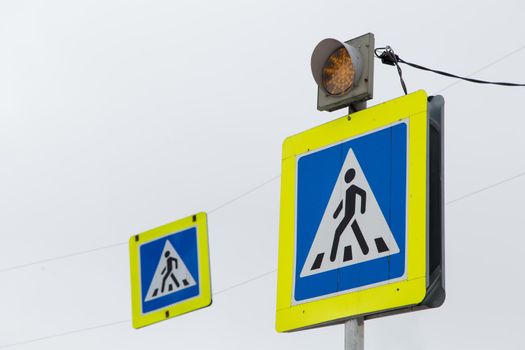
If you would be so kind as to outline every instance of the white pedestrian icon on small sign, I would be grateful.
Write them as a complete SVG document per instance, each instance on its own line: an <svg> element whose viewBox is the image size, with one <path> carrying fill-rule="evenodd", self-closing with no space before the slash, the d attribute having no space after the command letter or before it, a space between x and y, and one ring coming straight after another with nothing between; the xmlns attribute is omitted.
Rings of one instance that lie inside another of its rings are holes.
<svg viewBox="0 0 525 350"><path fill-rule="evenodd" d="M399 248L397 244L358 161L352 149L350 148L341 169L304 265L301 272L300 277L304 277L375 259L394 254L399 253Z"/></svg>
<svg viewBox="0 0 525 350"><path fill-rule="evenodd" d="M167 239L153 278L144 301L149 301L196 285L195 281L181 258L168 239Z"/></svg>

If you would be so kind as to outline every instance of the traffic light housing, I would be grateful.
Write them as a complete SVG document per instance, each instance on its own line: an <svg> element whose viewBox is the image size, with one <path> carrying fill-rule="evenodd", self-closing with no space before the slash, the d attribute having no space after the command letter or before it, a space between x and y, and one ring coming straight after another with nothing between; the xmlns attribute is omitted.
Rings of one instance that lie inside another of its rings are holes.
<svg viewBox="0 0 525 350"><path fill-rule="evenodd" d="M311 63L312 74L318 86L318 96L317 109L323 111L332 111L349 106L355 103L363 102L373 98L373 64L374 36L371 32L359 37L343 42L333 39L324 39L317 45L312 54Z"/></svg>

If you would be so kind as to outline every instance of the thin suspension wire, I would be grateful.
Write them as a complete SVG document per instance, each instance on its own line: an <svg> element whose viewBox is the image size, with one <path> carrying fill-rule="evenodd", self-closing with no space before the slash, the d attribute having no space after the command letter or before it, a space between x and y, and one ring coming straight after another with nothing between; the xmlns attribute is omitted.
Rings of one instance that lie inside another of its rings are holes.
<svg viewBox="0 0 525 350"><path fill-rule="evenodd" d="M243 281L213 293L214 296L232 290L250 283L270 275L278 271L276 270L278 269L274 269L261 274Z"/></svg>
<svg viewBox="0 0 525 350"><path fill-rule="evenodd" d="M53 261L64 259L96 252L125 245L129 242L125 241L102 246L96 248L85 250L63 255L58 256L35 261L23 264L8 267L0 269L0 273L25 268L31 266ZM254 187L227 201L207 212L210 214L218 211L223 208L228 206L267 185L280 178L280 175L273 177Z"/></svg>
<svg viewBox="0 0 525 350"><path fill-rule="evenodd" d="M91 249L58 256L0 269L0 273L14 270L57 260L78 256L95 252L120 246L127 244L127 241L107 245ZM397 68L403 90L406 95L407 91L406 85L402 76L402 71L398 63L399 62L411 65L415 65L416 64L409 63L399 58L390 46L386 46L382 48L377 48L373 51L377 57L383 60L386 56L391 63L383 62L387 64L394 64ZM262 187L274 181L280 177L280 174L256 186L236 197L228 201L209 211L210 214L248 195ZM470 76L480 72L524 49L525 49L525 45L486 65L469 75ZM442 92L455 85L460 82L455 82L438 91L437 93ZM453 75L453 76L463 80L472 81L478 79L464 78ZM516 84L518 85L505 85L508 86L525 86L525 84ZM433 71L433 70L420 66L426 70ZM522 176L520 173L516 176ZM493 83L491 82L482 82L485 83ZM379 53L382 49L383 53ZM504 83L507 84L513 84L511 83Z"/></svg>
<svg viewBox="0 0 525 350"><path fill-rule="evenodd" d="M126 242L121 242L107 245L91 249L53 257L35 261L23 264L13 266L0 269L0 273L20 269L25 268L31 266L53 261L64 259L77 256L88 254L99 251L116 247L122 246L127 244L127 240Z"/></svg>
<svg viewBox="0 0 525 350"><path fill-rule="evenodd" d="M48 339L60 337L83 332L86 331L109 327L120 324L130 322L130 319L123 320L104 324L65 332L20 342L3 345L0 345L0 349L37 342ZM488 190L524 176L525 172L523 172L516 175L482 188L449 201L444 204L447 206ZM275 273L277 269L271 270L228 287L213 293L214 296L232 290L250 283Z"/></svg>
<svg viewBox="0 0 525 350"><path fill-rule="evenodd" d="M0 273L10 271L44 263L67 258L78 256L112 248L121 246L127 244L127 240L126 242L122 242L108 245L88 250L73 253L36 261L24 264L14 266L2 269L0 269ZM513 176L482 188L473 192L468 193L446 203L447 205L460 200L467 198L484 191L521 177L525 175L524 171ZM279 178L281 176L277 176L245 192L232 200L229 201L224 204L217 207L208 213L215 212L257 190L269 184Z"/></svg>
<svg viewBox="0 0 525 350"><path fill-rule="evenodd" d="M277 175L266 181L241 194L238 196L228 201L227 201L213 209L208 212L210 214L223 208L239 200L265 186L280 178L280 175Z"/></svg>
<svg viewBox="0 0 525 350"><path fill-rule="evenodd" d="M111 327L122 324L129 324L131 321L131 319L126 319L117 321L94 326L77 329L59 333L41 337L31 339L19 342L2 345L0 345L0 349L19 346L55 338L71 335L93 330ZM213 293L213 297L229 291L245 285L275 273L278 269L274 269L266 272L241 282L225 288Z"/></svg>
<svg viewBox="0 0 525 350"><path fill-rule="evenodd" d="M54 335L43 337L21 342L3 345L0 345L0 349L31 343L47 339L55 338L68 335L112 326L132 321L129 319L111 323L80 329ZM445 205L449 205L483 192L503 184L519 178L525 175L525 172L523 172L511 177L475 191L469 193L452 200L445 203ZM276 272L276 268L274 270L267 272L245 281L219 291L214 294L219 294L246 284L269 275L274 272ZM485 66L474 73L473 74L477 73L510 56L522 50L525 46L520 48ZM439 93L455 85L454 83L439 91ZM266 184L271 183L273 178L266 181ZM247 192L253 192L253 188ZM214 209L215 210L220 209L220 206ZM82 255L88 252L81 252ZM74 256L73 253L67 256ZM257 188L262 188L260 184ZM242 198L242 195L237 198ZM99 248L104 250L104 247ZM49 261L50 259L45 260Z"/></svg>
<svg viewBox="0 0 525 350"><path fill-rule="evenodd" d="M377 58L381 59L383 63L396 66L400 80L401 85L405 95L408 94L406 84L402 75L402 70L398 63L403 63L416 68L459 79L475 83L501 85L506 86L525 86L525 84L502 82L492 82L471 78L469 77L511 56L524 49L525 45L482 67L468 76L464 77L441 71L428 68L420 65L405 61L396 55L392 47L388 45L384 47L376 48L374 52ZM14 270L53 261L77 256L91 253L127 244L127 241L107 245L95 248L45 259L0 269L0 273ZM249 190L209 211L210 214L227 206L248 195L281 177L278 175L254 187ZM443 91L455 85L460 82L456 82L438 91L438 93Z"/></svg>
<svg viewBox="0 0 525 350"><path fill-rule="evenodd" d="M20 269L31 266L62 259L88 254L99 251L125 245L127 241L124 242L116 243L88 250L73 253L36 261L24 264L12 266L4 269L0 269L0 273ZM446 205L470 197L474 195L518 178L525 176L525 172L521 172L513 176L482 188L470 193L468 193L446 203ZM271 183L280 177L280 175L268 180L257 186L256 186L231 200L208 212L211 213L217 211L234 202Z"/></svg>
<svg viewBox="0 0 525 350"><path fill-rule="evenodd" d="M446 202L445 204L447 205L452 204L480 193L490 189L506 183L521 177L525 175L525 171L520 173L506 179L500 181L477 190L461 196L454 199Z"/></svg>
<svg viewBox="0 0 525 350"><path fill-rule="evenodd" d="M459 76L449 73L432 69L406 61L397 56L391 46L387 46L374 49L375 56L383 61L383 63L396 66L402 87L406 96L407 88L402 75L402 71L398 62L406 64L412 67L463 80L476 83L509 86L525 86L525 84L521 84L504 82L493 82ZM91 253L120 246L127 244L127 241L107 245L91 249L49 258L0 269L0 273L20 269L31 266L53 261ZM262 187L278 179L280 174L254 187L234 198L209 211L210 214L225 207L248 195ZM496 60L486 65L470 75L475 74L511 56L525 48L525 45ZM458 81L438 91L441 92L449 88L458 83Z"/></svg>
<svg viewBox="0 0 525 350"><path fill-rule="evenodd" d="M0 349L2 349L19 346L46 340L80 333L88 331L100 329L114 326L130 322L130 319L122 320L84 328L72 330L64 332L54 334L41 337L13 343L2 345L0 345Z"/></svg>
<svg viewBox="0 0 525 350"><path fill-rule="evenodd" d="M469 74L467 77L471 77L480 72L498 63L515 54L524 49L525 49L525 45L524 45L511 52L490 63L484 66L483 66ZM438 94L462 82L461 80L457 80L439 90L434 93Z"/></svg>

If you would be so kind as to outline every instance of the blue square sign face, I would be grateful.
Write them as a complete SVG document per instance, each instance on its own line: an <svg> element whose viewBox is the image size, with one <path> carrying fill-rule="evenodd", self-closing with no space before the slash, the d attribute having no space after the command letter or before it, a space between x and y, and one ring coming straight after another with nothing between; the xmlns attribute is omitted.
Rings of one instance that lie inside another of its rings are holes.
<svg viewBox="0 0 525 350"><path fill-rule="evenodd" d="M297 304L401 280L406 278L407 186L407 147L408 119L386 127L298 157L297 162L296 234L293 304Z"/></svg>
<svg viewBox="0 0 525 350"><path fill-rule="evenodd" d="M139 248L139 255L141 290L141 309L143 314L167 307L192 298L199 295L199 280L197 234L197 227L192 227L142 244Z"/></svg>

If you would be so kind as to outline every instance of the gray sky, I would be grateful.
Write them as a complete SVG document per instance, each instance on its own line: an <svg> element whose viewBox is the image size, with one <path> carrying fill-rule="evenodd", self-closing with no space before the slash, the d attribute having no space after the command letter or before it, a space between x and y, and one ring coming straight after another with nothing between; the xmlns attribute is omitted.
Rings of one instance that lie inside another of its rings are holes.
<svg viewBox="0 0 525 350"><path fill-rule="evenodd" d="M490 65L474 76L484 79L525 82L525 34L523 1L366 1L102 1L1 1L0 6L0 160L0 348L58 334L73 333L11 347L22 349L142 349L157 346L196 349L343 349L343 326L338 326L290 334L279 334L274 331L276 273L232 289L227 288L277 268L279 180L272 181L241 199L214 211L221 205L280 174L281 143L285 137L343 115L344 111L329 113L316 111L316 91L309 67L310 54L317 42L328 36L343 40L374 31L377 46L390 45L406 60L460 74L470 74ZM525 281L522 270L525 217L525 175L446 206L447 299L443 308L369 321L365 330L366 349L493 349L504 344L507 349L521 349ZM446 198L447 202L525 172L522 102L525 89L457 83L453 80L403 67L409 92L424 88L430 95L440 91L446 101ZM216 293L212 307L136 331L131 326L127 237L202 210L209 212L213 289ZM374 104L400 96L402 91L394 68L376 63ZM11 267L111 245L115 246L89 253L18 268ZM115 322L119 324L80 332L72 332Z"/></svg>

